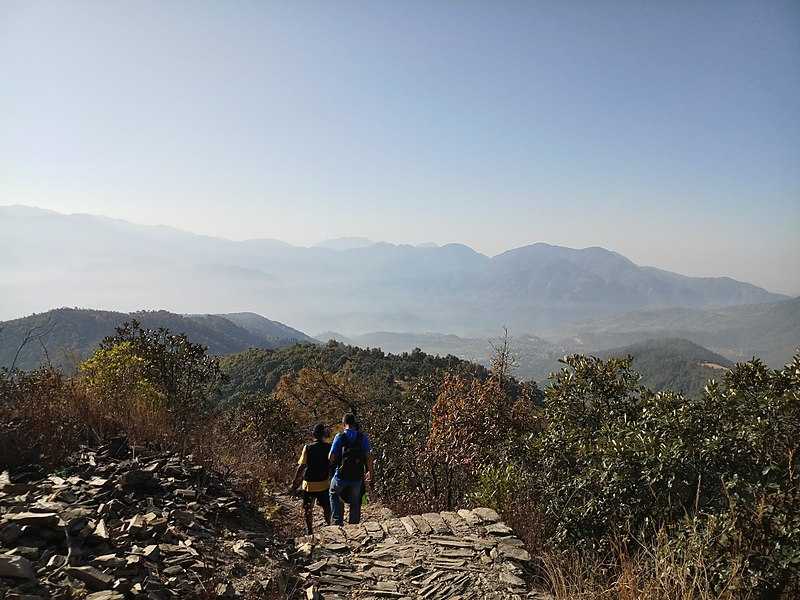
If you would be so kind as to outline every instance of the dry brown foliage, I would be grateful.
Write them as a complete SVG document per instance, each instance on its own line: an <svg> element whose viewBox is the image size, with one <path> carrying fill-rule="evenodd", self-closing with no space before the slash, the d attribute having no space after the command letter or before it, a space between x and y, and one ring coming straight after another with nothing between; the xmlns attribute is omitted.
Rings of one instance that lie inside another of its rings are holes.
<svg viewBox="0 0 800 600"><path fill-rule="evenodd" d="M194 460L228 476L232 484L254 501L264 500L264 486L285 481L287 469L287 453L280 449L274 426L277 422L264 423L271 417L265 403L247 405L238 411L208 416L198 421L188 437L176 435L175 416L147 395L142 396L134 390L129 393L102 394L79 377L68 377L55 370L43 369L34 372L7 374L0 381L0 470L35 463L51 468L57 467L83 444L93 443L124 434L133 445L149 445L191 453ZM284 443L294 443L293 438L283 438Z"/></svg>

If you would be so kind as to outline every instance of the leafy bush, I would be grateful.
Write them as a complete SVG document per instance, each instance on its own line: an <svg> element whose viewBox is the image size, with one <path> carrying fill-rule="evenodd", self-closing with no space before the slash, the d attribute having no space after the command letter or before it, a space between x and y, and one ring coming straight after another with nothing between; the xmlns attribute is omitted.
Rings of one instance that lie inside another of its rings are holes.
<svg viewBox="0 0 800 600"><path fill-rule="evenodd" d="M116 395L113 386L120 385L124 393L132 393L138 397L161 402L172 416L176 433L180 436L187 436L213 406L212 391L222 378L218 359L209 355L206 347L190 342L185 335L172 333L165 328L153 329L144 329L135 321L125 323L116 329L116 334L105 339L96 352L81 368L90 386L102 387L101 394L105 396Z"/></svg>
<svg viewBox="0 0 800 600"><path fill-rule="evenodd" d="M546 514L549 540L556 547L571 547L600 555L610 553L614 544L646 546L652 533L666 527L672 544L680 546L688 531L717 530L704 548L703 563L713 570L712 579L721 588L737 571L742 588L780 592L797 576L800 565L800 482L798 478L797 449L800 442L800 356L782 371L772 371L758 361L738 365L719 383L710 382L703 396L694 400L672 393L654 393L640 386L628 360L571 356L547 390L546 427L534 444L530 463L536 484L534 495Z"/></svg>
<svg viewBox="0 0 800 600"><path fill-rule="evenodd" d="M527 472L517 465L513 464L493 465L485 467L478 477L469 497L473 505L493 508L497 510L505 510L515 504L519 499L527 496L527 491L531 486Z"/></svg>

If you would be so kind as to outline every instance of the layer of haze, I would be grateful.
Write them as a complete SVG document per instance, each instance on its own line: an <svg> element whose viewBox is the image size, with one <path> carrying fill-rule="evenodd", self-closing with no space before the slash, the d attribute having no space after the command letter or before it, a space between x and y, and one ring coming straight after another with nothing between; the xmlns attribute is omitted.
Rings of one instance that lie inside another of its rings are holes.
<svg viewBox="0 0 800 600"><path fill-rule="evenodd" d="M305 245L336 236L355 235L395 242L463 242L489 254L536 241L580 247L601 244L637 261L692 275L728 275L786 293L800 294L800 5L796 2L401 2L12 2L0 3L0 204L20 203L67 212L90 212L232 238L270 237Z"/></svg>

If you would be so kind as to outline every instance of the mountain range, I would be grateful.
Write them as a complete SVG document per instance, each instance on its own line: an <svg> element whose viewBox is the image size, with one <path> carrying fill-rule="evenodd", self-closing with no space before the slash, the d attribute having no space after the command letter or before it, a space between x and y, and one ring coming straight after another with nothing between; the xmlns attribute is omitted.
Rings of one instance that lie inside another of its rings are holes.
<svg viewBox="0 0 800 600"><path fill-rule="evenodd" d="M225 313L244 309L292 323L306 331L334 330L361 333L379 330L402 331L445 331L463 335L494 335L504 325L516 332L529 332L575 320L607 317L634 310L673 307L703 308L778 301L785 297L727 277L695 278L636 264L616 252L597 247L574 249L537 243L489 257L461 244L411 246L346 239L307 248L267 239L233 241L194 234L163 226L143 226L105 217L81 214L68 215L27 207L0 207L0 290L0 319L61 306L99 306L126 312L146 307L171 310L176 313L201 312Z"/></svg>

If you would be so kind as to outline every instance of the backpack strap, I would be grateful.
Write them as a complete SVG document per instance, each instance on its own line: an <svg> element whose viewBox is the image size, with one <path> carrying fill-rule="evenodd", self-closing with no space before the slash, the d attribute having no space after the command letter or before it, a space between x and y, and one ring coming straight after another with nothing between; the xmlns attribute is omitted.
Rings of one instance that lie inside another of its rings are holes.
<svg viewBox="0 0 800 600"><path fill-rule="evenodd" d="M357 447L361 443L363 439L363 435L361 431L356 431L356 439L352 442L350 441L350 437L345 431L338 435L343 435L343 444L346 448Z"/></svg>

